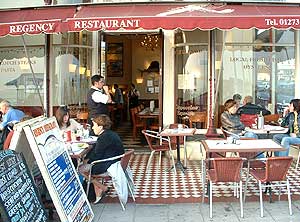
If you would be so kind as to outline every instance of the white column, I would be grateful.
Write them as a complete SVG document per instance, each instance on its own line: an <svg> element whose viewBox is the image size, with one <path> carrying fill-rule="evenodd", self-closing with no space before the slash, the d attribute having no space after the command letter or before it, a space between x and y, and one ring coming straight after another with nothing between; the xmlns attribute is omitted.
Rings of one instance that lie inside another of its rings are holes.
<svg viewBox="0 0 300 222"><path fill-rule="evenodd" d="M174 67L175 67L174 63L175 59L174 40L174 31L165 30L164 33L164 64L163 68L164 72L163 82L164 80L163 88L164 86L163 93L163 125L174 123L175 117L175 112L174 114L175 106L175 79L176 78Z"/></svg>
<svg viewBox="0 0 300 222"><path fill-rule="evenodd" d="M98 64L99 58L99 33L96 31L92 33L92 44L93 48L92 53L92 65L91 76L97 74L100 74L100 70L99 69L98 71L99 66L99 62ZM99 71L99 73L97 72Z"/></svg>
<svg viewBox="0 0 300 222"><path fill-rule="evenodd" d="M300 83L300 60L299 62L300 56L300 34L299 30L295 30L295 98L300 98L300 89L298 86L297 88L299 81Z"/></svg>

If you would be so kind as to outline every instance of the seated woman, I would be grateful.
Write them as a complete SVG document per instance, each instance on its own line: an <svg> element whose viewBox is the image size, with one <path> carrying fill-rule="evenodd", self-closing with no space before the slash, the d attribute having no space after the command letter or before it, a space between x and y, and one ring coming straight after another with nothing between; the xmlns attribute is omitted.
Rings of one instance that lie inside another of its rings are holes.
<svg viewBox="0 0 300 222"><path fill-rule="evenodd" d="M68 109L67 106L62 106L64 107L59 107L56 112L55 115L57 121L60 129L63 133L64 132L69 130L74 131L81 127L81 124L79 123L75 120L71 118L70 119L70 114Z"/></svg>
<svg viewBox="0 0 300 222"><path fill-rule="evenodd" d="M91 151L87 154L86 158L85 163L79 167L79 171L84 177L88 179L88 175L91 165L90 163L97 160L109 158L124 154L124 149L123 144L119 136L114 132L110 128L112 123L110 119L107 115L101 114L92 119L93 123L93 127L92 128L94 132L98 137L97 141L95 145ZM95 190L96 198L95 204L99 202L102 198L108 192L108 188L97 180L92 180L93 185ZM105 173L110 166L114 163L120 160L120 159L113 160L104 162L96 164L92 169L92 174L100 174Z"/></svg>
<svg viewBox="0 0 300 222"><path fill-rule="evenodd" d="M300 99L292 99L288 108L284 110L283 116L283 120L281 124L282 127L288 127L288 132L284 134L277 134L273 136L273 140L281 145L288 150L280 152L275 152L274 155L277 156L288 156L289 154L290 145L293 144L300 144L300 131L299 133L300 125Z"/></svg>
<svg viewBox="0 0 300 222"><path fill-rule="evenodd" d="M226 130L241 137L254 138L258 138L256 134L252 132L244 132L245 128L244 124L240 121L240 116L236 113L238 108L236 103L237 102L232 99L228 99L225 103L224 106L225 110L224 111L221 115L221 119L222 127Z"/></svg>

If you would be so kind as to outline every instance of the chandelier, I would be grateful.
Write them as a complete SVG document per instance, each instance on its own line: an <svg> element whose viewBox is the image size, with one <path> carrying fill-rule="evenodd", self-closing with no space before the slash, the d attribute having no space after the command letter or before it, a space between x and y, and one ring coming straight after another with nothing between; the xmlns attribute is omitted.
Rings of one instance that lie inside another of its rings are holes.
<svg viewBox="0 0 300 222"><path fill-rule="evenodd" d="M149 50L154 51L158 46L158 42L159 38L158 35L145 35L144 39L140 42L140 45L146 49L147 50Z"/></svg>

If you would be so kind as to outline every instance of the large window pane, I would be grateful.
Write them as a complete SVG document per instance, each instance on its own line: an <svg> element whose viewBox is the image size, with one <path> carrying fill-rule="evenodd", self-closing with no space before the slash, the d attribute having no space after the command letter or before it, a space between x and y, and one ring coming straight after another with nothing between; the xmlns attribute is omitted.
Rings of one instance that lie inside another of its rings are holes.
<svg viewBox="0 0 300 222"><path fill-rule="evenodd" d="M91 49L87 48L69 47L55 47L54 54L55 52L55 71L53 74L51 84L52 82L53 102L54 106L65 104L76 104L80 105L86 103L86 99L87 91L90 85L91 67L90 60L91 62Z"/></svg>
<svg viewBox="0 0 300 222"><path fill-rule="evenodd" d="M222 56L222 68L220 76L220 84L219 91L220 105L224 104L227 99L232 98L232 94L239 93L244 97L248 95L253 96L255 103L269 109L272 113L281 112L283 108L291 99L295 97L295 57L294 46L290 46L294 38L294 32L288 31L262 30L252 30L256 39L253 43L246 44L240 42L225 44L223 53L220 44L216 53L218 58ZM288 38L291 40L289 44L285 43L273 43L268 41L273 41L277 42L281 41L285 42ZM272 38L275 34L278 38Z"/></svg>
<svg viewBox="0 0 300 222"><path fill-rule="evenodd" d="M15 106L42 106L38 92L39 91L43 100L44 86L44 72L45 62L44 53L45 55L44 47L33 47L27 46L29 56L36 79L34 80L25 52L23 47L4 48L0 48L0 73L1 77L0 88L0 95L1 99L5 99L11 102Z"/></svg>
<svg viewBox="0 0 300 222"><path fill-rule="evenodd" d="M207 72L208 68L207 53L207 46L191 46L187 45L183 47L178 47L175 49L176 59L175 63L176 65L176 77L177 93L177 116L178 122L182 122L191 112L202 111L207 110L208 81L208 76Z"/></svg>

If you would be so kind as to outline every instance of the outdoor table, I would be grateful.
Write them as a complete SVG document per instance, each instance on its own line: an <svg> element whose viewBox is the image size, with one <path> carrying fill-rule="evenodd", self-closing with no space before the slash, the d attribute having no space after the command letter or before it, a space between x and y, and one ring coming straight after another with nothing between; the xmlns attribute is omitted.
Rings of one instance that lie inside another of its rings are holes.
<svg viewBox="0 0 300 222"><path fill-rule="evenodd" d="M77 168L81 162L89 151L93 148L93 144L95 144L97 140L98 137L94 136L91 136L85 139L81 139L80 141L75 141L65 142L65 143L67 146L70 157L77 160Z"/></svg>
<svg viewBox="0 0 300 222"><path fill-rule="evenodd" d="M150 107L147 107L141 111L137 114L138 117L142 119L152 119L159 118L159 108L155 108L153 112L150 111Z"/></svg>
<svg viewBox="0 0 300 222"><path fill-rule="evenodd" d="M259 135L266 134L269 139L270 134L283 134L287 132L288 130L288 128L285 128L280 126L268 125L264 125L263 129L247 128L246 127L246 131L255 133L255 134Z"/></svg>
<svg viewBox="0 0 300 222"><path fill-rule="evenodd" d="M165 128L159 135L161 136L176 137L176 143L177 157L177 161L175 165L184 173L185 173L185 169L187 169L186 164L187 160L186 159L186 136L193 136L196 130L195 128L184 128L180 129L174 128L175 129ZM185 155L184 160L184 166L182 163L180 159L180 141L179 139L182 135L184 138L184 151Z"/></svg>
<svg viewBox="0 0 300 222"><path fill-rule="evenodd" d="M209 157L211 157L211 153L217 153L219 154L223 152L239 152L237 153L244 152L255 152L259 153L266 152L285 151L286 149L272 140L273 139L259 139L255 140L238 140L236 144L228 143L227 144L227 140L203 140L202 143L205 150L207 152ZM204 191L204 189L205 173L202 173L202 187ZM202 161L202 170L204 170L204 164ZM208 191L209 189L209 182L208 184ZM208 167L210 168L210 163ZM248 178L248 174L247 172L247 176Z"/></svg>
<svg viewBox="0 0 300 222"><path fill-rule="evenodd" d="M203 140L202 143L205 150L209 154L213 152L217 153L226 152L268 152L283 151L287 150L275 142L271 139L259 139L257 140L237 140L236 144L230 144L225 140Z"/></svg>

